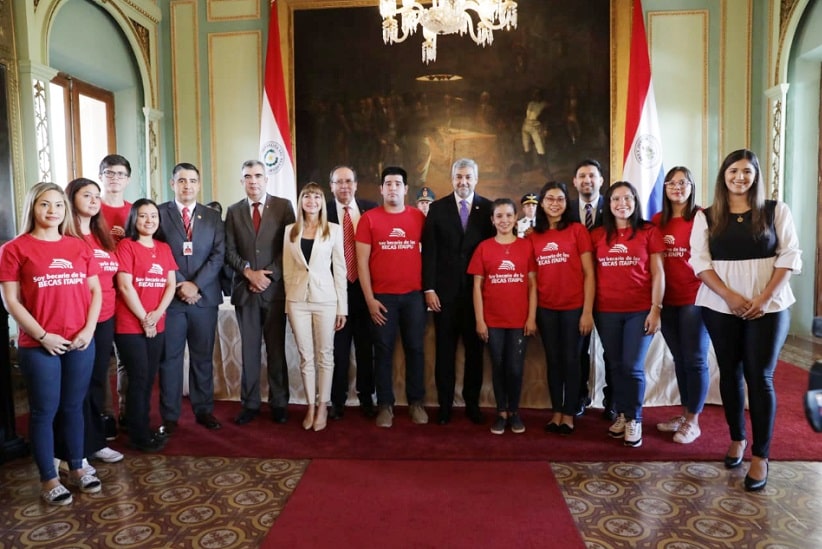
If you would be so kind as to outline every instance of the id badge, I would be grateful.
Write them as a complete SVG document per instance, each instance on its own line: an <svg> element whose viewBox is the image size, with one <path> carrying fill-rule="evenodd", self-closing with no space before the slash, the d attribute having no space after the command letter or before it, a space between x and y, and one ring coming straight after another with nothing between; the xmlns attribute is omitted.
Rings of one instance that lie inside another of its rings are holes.
<svg viewBox="0 0 822 549"><path fill-rule="evenodd" d="M193 244L191 241L187 241L183 243L183 255L186 256L192 256L193 254Z"/></svg>

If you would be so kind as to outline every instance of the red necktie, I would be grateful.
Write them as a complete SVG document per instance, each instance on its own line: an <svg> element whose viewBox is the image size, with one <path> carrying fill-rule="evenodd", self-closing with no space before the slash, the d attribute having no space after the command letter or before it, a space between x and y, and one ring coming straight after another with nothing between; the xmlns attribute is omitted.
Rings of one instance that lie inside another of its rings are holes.
<svg viewBox="0 0 822 549"><path fill-rule="evenodd" d="M357 280L357 265L354 240L355 238L352 220L349 211L351 206L344 206L343 230L344 232L344 253L347 271L347 279L352 283Z"/></svg>
<svg viewBox="0 0 822 549"><path fill-rule="evenodd" d="M253 210L252 219L254 228L256 233L258 233L260 228L261 220L261 215L259 210L260 202L254 202L252 205Z"/></svg>
<svg viewBox="0 0 822 549"><path fill-rule="evenodd" d="M191 218L190 215L189 210L186 206L182 210L182 219L186 235L186 239L191 242L192 236Z"/></svg>

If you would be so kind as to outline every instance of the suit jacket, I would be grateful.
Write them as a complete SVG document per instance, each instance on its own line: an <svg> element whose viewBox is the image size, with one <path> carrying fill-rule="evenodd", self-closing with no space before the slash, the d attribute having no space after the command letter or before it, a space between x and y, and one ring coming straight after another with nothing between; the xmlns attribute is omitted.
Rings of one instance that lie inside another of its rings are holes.
<svg viewBox="0 0 822 549"><path fill-rule="evenodd" d="M441 301L449 302L471 294L472 277L466 273L469 262L476 248L481 241L494 236L495 230L491 222L493 202L475 193L465 232L462 228L457 203L453 193L431 203L425 223L422 238L423 290L435 290Z"/></svg>
<svg viewBox="0 0 822 549"><path fill-rule="evenodd" d="M293 224L288 225L285 229L283 248L283 272L286 300L291 301L315 303L327 303L336 302L336 315L347 315L347 289L346 266L343 245L343 229L336 223L329 223L330 237L324 239L320 233L314 239L309 261L305 259L301 246L302 230L292 243L290 234Z"/></svg>
<svg viewBox="0 0 822 549"><path fill-rule="evenodd" d="M579 208L580 201L578 200L570 200L568 204L569 213L571 221L580 222L584 224L584 219L580 219ZM593 227L594 228L602 226L603 220L604 197L600 195L597 202L596 209L595 219Z"/></svg>
<svg viewBox="0 0 822 549"><path fill-rule="evenodd" d="M334 199L327 201L327 217L329 222L338 223L342 229L342 220L338 219L338 215L336 206L336 202ZM361 214L379 205L376 203L368 200L354 199Z"/></svg>
<svg viewBox="0 0 822 549"><path fill-rule="evenodd" d="M286 225L295 222L294 210L289 200L266 194L261 213L261 223L259 232L255 234L247 197L228 207L226 218L226 262L235 272L231 303L237 306L249 305L255 302L268 303L276 299L285 300L282 272L283 242ZM262 294L253 293L248 288L248 280L241 274L247 264L252 270L270 270L272 283Z"/></svg>
<svg viewBox="0 0 822 549"><path fill-rule="evenodd" d="M201 307L219 306L223 300L220 282L220 273L224 265L225 245L225 234L224 225L219 213L197 202L192 215L192 255L183 255L183 243L187 240L181 214L173 200L159 205L161 225L165 238L171 249L178 266L176 273L177 282L191 281L199 287L202 298L195 305ZM175 296L170 307L186 307L189 306Z"/></svg>

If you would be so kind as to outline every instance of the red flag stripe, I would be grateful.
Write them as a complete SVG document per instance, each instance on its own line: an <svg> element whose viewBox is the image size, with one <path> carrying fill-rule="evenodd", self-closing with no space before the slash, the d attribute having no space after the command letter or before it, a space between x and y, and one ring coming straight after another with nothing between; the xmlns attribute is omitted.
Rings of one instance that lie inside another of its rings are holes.
<svg viewBox="0 0 822 549"><path fill-rule="evenodd" d="M651 73L644 19L644 14L641 0L634 0L633 7L631 45L627 100L626 105L626 124L623 154L623 162L627 161L628 156L640 122L642 110L647 96L651 80Z"/></svg>
<svg viewBox="0 0 822 549"><path fill-rule="evenodd" d="M288 112L285 97L285 88L280 47L280 39L278 19L278 9L275 1L270 6L270 17L265 70L265 93L289 156L292 160L293 158Z"/></svg>

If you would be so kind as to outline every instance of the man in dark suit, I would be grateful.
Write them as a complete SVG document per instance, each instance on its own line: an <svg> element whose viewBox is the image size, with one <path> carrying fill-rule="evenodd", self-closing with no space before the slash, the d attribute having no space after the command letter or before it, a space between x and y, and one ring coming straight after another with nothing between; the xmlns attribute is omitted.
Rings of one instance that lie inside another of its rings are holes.
<svg viewBox="0 0 822 549"><path fill-rule="evenodd" d="M264 163L257 160L248 160L243 163L241 181L247 197L228 207L226 218L226 262L235 272L231 301L235 309L242 342L242 368L241 391L242 410L234 420L239 426L248 423L258 415L261 405L260 379L261 371L261 347L264 339L266 345L269 392L268 399L273 422L286 423L289 397L288 369L285 354L286 317L285 312L285 293L282 275L282 258L285 226L295 222L294 210L289 200L266 194L267 179Z"/></svg>
<svg viewBox="0 0 822 549"><path fill-rule="evenodd" d="M493 202L474 193L478 178L478 166L473 159L460 159L453 164L451 173L454 192L432 203L427 216L422 239L423 271L423 284L427 306L434 312L436 343L435 375L438 394L439 409L437 421L442 426L450 421L456 382L456 352L458 341L462 339L464 350L463 396L468 419L480 425L484 420L479 407L479 398L483 375L483 344L476 332L472 293L473 284L472 277L465 272L475 249L481 241L494 236L495 231L491 221Z"/></svg>
<svg viewBox="0 0 822 549"><path fill-rule="evenodd" d="M579 194L579 199L569 201L568 208L571 220L582 223L590 230L602 226L604 200L600 192L604 179L602 175L601 165L597 160L585 159L578 163L574 174L573 183ZM590 352L584 352L581 358L581 391L577 415L583 415L585 408L592 403L589 396L590 362ZM613 421L616 416L616 412L611 406L611 394L612 390L609 371L606 365L603 409L603 416L607 419ZM590 345L590 334L583 343L584 348L588 349Z"/></svg>
<svg viewBox="0 0 822 549"><path fill-rule="evenodd" d="M375 202L355 198L357 183L357 173L352 167L343 165L334 168L330 174L330 189L335 199L327 202L328 221L340 224L343 229L344 244L347 270L348 318L345 326L334 334L334 370L331 394L331 404L329 415L330 419L342 419L349 386L350 356L352 340L355 348L356 366L356 388L362 413L368 418L376 416L373 395L375 390L373 348L370 332L371 320L359 280L357 270L355 233L361 214L377 206Z"/></svg>
<svg viewBox="0 0 822 549"><path fill-rule="evenodd" d="M165 340L165 357L159 368L161 412L164 429L170 435L176 428L181 411L184 354L187 342L189 350L189 396L197 422L209 429L219 429L222 424L213 416L213 367L212 358L216 331L218 308L223 301L219 277L224 264L225 234L222 219L217 212L196 201L201 187L199 170L193 164L181 163L174 167L170 183L175 195L175 199L159 206L162 231L178 265L176 295L167 310Z"/></svg>

